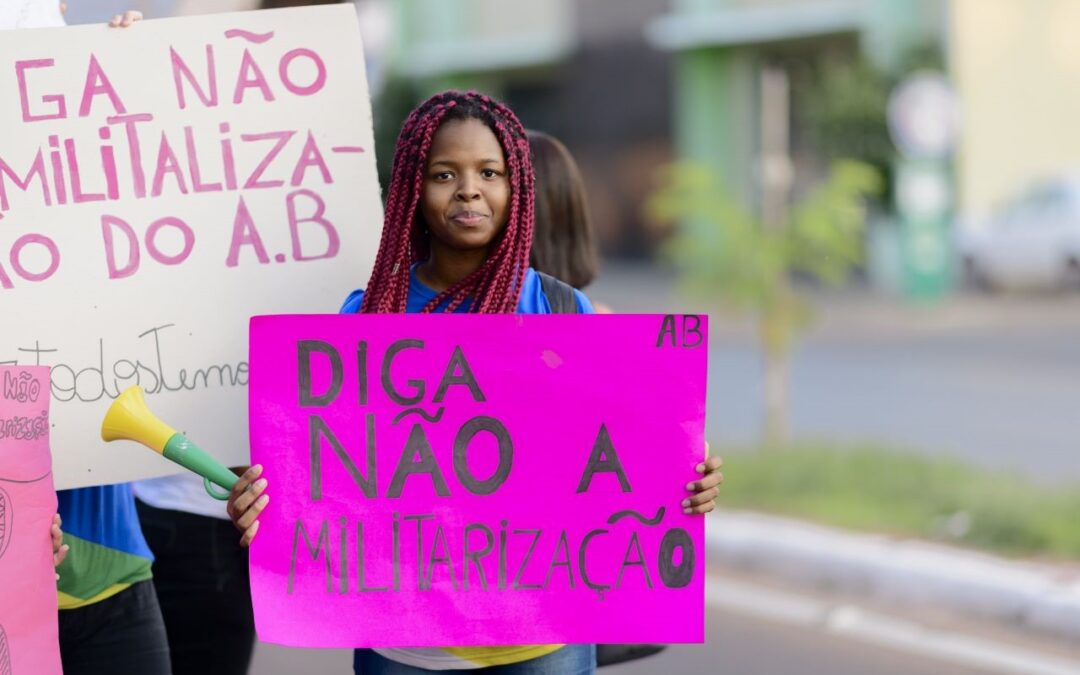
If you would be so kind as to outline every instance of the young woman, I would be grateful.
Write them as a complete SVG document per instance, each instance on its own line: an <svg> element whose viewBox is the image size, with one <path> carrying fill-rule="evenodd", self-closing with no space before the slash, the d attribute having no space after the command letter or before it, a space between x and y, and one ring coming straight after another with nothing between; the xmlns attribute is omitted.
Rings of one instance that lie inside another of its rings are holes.
<svg viewBox="0 0 1080 675"><path fill-rule="evenodd" d="M342 312L423 312L552 313L540 277L528 264L533 228L534 178L527 138L520 122L506 106L478 93L443 92L422 103L404 122L395 154L380 246L367 291L356 291L346 299ZM356 650L355 671L367 675L409 675L434 670L453 672L483 668L494 674L592 673L596 665L593 645L536 645L499 647ZM229 501L229 513L243 534L241 544L248 545L258 530L258 515L268 503L266 479L257 479L262 467L254 466L240 478ZM687 486L689 494L681 506L686 513L710 512L721 479L717 457L696 466L702 477ZM593 312L587 298L575 289L574 295L580 313Z"/></svg>

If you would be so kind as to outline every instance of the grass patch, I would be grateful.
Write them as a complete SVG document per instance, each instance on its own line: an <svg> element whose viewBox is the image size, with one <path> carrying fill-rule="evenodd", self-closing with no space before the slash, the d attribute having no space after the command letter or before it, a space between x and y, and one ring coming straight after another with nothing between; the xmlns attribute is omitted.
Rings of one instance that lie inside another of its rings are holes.
<svg viewBox="0 0 1080 675"><path fill-rule="evenodd" d="M941 540L1007 555L1080 559L1080 485L1047 487L1006 472L987 471L955 460L934 458L874 446L805 445L750 451L723 450L725 482L718 503L723 506L795 516L842 527Z"/></svg>

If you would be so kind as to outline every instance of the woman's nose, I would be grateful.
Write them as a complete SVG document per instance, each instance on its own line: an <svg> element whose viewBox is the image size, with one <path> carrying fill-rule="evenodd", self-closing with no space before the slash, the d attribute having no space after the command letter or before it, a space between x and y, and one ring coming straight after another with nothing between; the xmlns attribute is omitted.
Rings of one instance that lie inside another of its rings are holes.
<svg viewBox="0 0 1080 675"><path fill-rule="evenodd" d="M480 194L477 180L465 177L459 184L456 194L457 198L464 201L470 201L479 197Z"/></svg>

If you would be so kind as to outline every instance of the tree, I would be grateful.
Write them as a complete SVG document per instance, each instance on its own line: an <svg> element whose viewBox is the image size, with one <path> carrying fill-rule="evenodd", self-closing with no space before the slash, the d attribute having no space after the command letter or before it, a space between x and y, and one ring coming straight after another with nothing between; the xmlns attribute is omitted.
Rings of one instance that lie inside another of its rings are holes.
<svg viewBox="0 0 1080 675"><path fill-rule="evenodd" d="M790 348L796 335L806 325L810 315L808 302L792 283L793 274L804 274L830 286L842 285L862 259L865 199L881 191L881 176L872 166L854 161L835 161L826 180L787 210L782 222L768 225L733 199L712 169L696 164L676 164L665 171L661 187L645 205L650 217L663 222L680 221L680 226L665 250L679 270L686 290L710 301L720 300L756 315L765 368L763 435L767 442L782 442L787 437L787 410Z"/></svg>

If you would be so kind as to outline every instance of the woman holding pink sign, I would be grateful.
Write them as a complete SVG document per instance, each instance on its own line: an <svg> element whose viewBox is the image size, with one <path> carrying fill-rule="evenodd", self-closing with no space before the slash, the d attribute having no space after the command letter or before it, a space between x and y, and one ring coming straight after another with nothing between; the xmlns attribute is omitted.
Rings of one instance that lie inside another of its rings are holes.
<svg viewBox="0 0 1080 675"><path fill-rule="evenodd" d="M390 313L467 312L536 314L565 313L593 313L593 306L582 293L529 267L534 221L534 175L526 132L515 115L504 105L478 93L443 92L428 99L410 114L400 132L386 203L384 229L374 268L366 291L356 291L347 298L341 312ZM507 675L592 673L595 669L594 645L529 645L445 648L385 648L356 650L354 666L357 673L402 675L435 671L453 672L481 669ZM268 504L267 484L258 465L245 472L232 491L228 509L247 546L259 530L258 515ZM711 512L721 479L719 458L711 458L695 467L701 478L685 486L689 493L679 506L686 514Z"/></svg>

